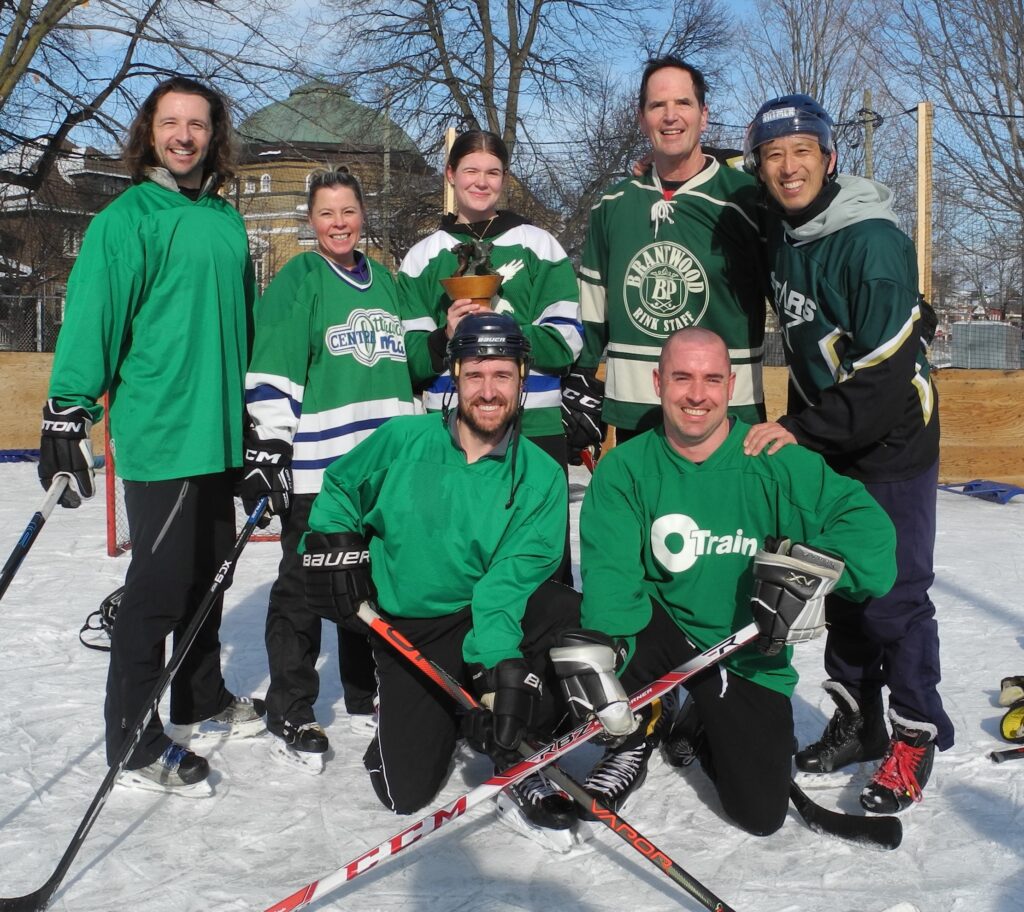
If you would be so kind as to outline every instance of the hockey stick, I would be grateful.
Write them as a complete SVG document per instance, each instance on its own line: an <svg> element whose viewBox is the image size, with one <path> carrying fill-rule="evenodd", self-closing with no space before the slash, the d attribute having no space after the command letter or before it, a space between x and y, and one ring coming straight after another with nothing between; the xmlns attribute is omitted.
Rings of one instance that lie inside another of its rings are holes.
<svg viewBox="0 0 1024 912"><path fill-rule="evenodd" d="M555 764L550 764L545 771L546 776L597 820L621 838L711 912L735 912L730 907L606 805L592 796L574 779ZM467 690L442 667L424 655L396 628L385 620L366 602L361 602L357 615L382 639L386 641L466 710L480 709L480 704ZM523 742L518 750L527 758L533 750Z"/></svg>
<svg viewBox="0 0 1024 912"><path fill-rule="evenodd" d="M903 834L901 820L891 816L857 816L829 810L813 802L795 782L790 782L790 797L799 814L811 830L821 835L829 835L855 842L868 847L890 850L898 848L901 843Z"/></svg>
<svg viewBox="0 0 1024 912"><path fill-rule="evenodd" d="M20 566L53 509L69 484L69 478L65 475L60 475L54 478L47 491L39 510L35 512L0 573L0 599L2 599Z"/></svg>
<svg viewBox="0 0 1024 912"><path fill-rule="evenodd" d="M580 453L581 461L589 471L592 476L596 467L596 463L593 452L590 448L584 448Z"/></svg>
<svg viewBox="0 0 1024 912"><path fill-rule="evenodd" d="M1024 747L1009 749L994 751L989 754L990 759L996 763L1001 763L1010 760L1024 759Z"/></svg>
<svg viewBox="0 0 1024 912"><path fill-rule="evenodd" d="M230 553L220 566L211 585L171 655L147 702L125 740L65 852L52 875L42 886L33 892L19 897L0 898L0 912L41 912L47 905L66 874L128 761L137 746L150 719L157 710L163 694L178 670L221 591L225 580L232 571L246 543L256 527L268 504L268 497L263 497L258 502L242 528Z"/></svg>
<svg viewBox="0 0 1024 912"><path fill-rule="evenodd" d="M309 883L291 895L269 907L265 912L288 912L300 908L345 884L437 830L449 821L461 817L471 808L496 795L502 790L534 773L595 736L603 730L599 721L593 720L560 737L502 772L493 776L448 804L433 811L378 845L369 849L324 877ZM630 699L630 708L636 711L750 642L759 634L755 623L751 623L739 631L633 694Z"/></svg>

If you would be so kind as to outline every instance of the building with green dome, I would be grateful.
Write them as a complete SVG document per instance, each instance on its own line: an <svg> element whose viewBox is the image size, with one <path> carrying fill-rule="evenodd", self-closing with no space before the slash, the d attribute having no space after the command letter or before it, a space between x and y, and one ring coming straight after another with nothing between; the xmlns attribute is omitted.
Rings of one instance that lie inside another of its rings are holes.
<svg viewBox="0 0 1024 912"><path fill-rule="evenodd" d="M345 166L360 180L368 212L361 249L392 267L436 218L441 206L442 176L429 166L407 133L384 113L355 102L343 86L317 81L296 88L285 100L272 103L243 120L237 127L243 150L237 177L224 191L245 218L258 280L261 290L293 255L315 247L315 237L307 221L306 199L311 172L325 166Z"/></svg>

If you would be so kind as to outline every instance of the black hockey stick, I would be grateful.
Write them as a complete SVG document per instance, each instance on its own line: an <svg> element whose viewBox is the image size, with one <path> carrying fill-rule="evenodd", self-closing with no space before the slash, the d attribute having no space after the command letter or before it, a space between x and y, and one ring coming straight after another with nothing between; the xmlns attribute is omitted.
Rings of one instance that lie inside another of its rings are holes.
<svg viewBox="0 0 1024 912"><path fill-rule="evenodd" d="M1000 763L1011 760L1024 759L1024 747L1008 749L994 751L989 754L991 760L996 763Z"/></svg>
<svg viewBox="0 0 1024 912"><path fill-rule="evenodd" d="M605 804L592 796L573 778L554 763L545 768L546 776L596 819L617 835L711 912L735 912L730 907ZM480 704L467 690L442 667L421 653L401 632L382 618L366 601L359 606L358 615L373 631L447 693L466 710L480 709ZM533 750L524 743L519 750L524 757L529 757Z"/></svg>
<svg viewBox="0 0 1024 912"><path fill-rule="evenodd" d="M901 820L891 816L857 816L829 810L813 802L794 781L790 783L790 797L798 812L810 829L819 834L832 836L852 841L868 847L893 850L900 846L903 834Z"/></svg>
<svg viewBox="0 0 1024 912"><path fill-rule="evenodd" d="M150 719L157 710L164 692L170 684L222 590L224 582L231 573L246 543L256 527L268 504L268 498L262 497L245 523L230 553L221 565L194 616L173 651L145 706L139 715L124 742L65 852L52 875L39 889L23 896L0 899L0 912L40 912L45 909L70 867L131 755L137 746Z"/></svg>
<svg viewBox="0 0 1024 912"><path fill-rule="evenodd" d="M65 475L60 475L54 478L47 491L39 510L35 512L0 573L0 600L6 592L22 562L28 553L51 512L69 484L69 478Z"/></svg>
<svg viewBox="0 0 1024 912"><path fill-rule="evenodd" d="M462 817L469 809L496 795L505 788L527 777L597 735L603 728L598 720L593 720L560 737L502 772L494 775L473 789L411 824L383 842L367 850L321 879L310 882L289 896L269 907L265 912L289 912L302 907L345 884L374 867L380 862L419 842L448 822ZM630 708L636 711L755 639L759 633L756 624L752 623L630 696Z"/></svg>

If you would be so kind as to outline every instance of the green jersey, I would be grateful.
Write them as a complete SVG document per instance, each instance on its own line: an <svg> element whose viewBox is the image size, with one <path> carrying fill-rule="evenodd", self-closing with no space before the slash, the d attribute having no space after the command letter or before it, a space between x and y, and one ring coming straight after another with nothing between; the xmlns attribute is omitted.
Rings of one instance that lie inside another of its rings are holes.
<svg viewBox="0 0 1024 912"><path fill-rule="evenodd" d="M752 557L770 535L802 542L843 557L847 564L836 590L854 601L886 593L895 579L895 535L891 521L860 483L832 472L818 455L792 444L769 456L748 457L741 448L749 426L737 420L723 444L700 465L681 457L668 442L662 427L645 433L608 452L598 465L585 497L580 517L583 590L582 624L618 636L632 637L650 623L653 599L666 608L675 623L701 651L751 622ZM733 673L790 696L798 678L791 664L791 648L767 658L750 645L724 661Z"/></svg>
<svg viewBox="0 0 1024 912"><path fill-rule="evenodd" d="M503 279L492 305L495 312L513 315L531 344L531 370L525 381L526 399L522 426L524 435L536 437L561 434L561 380L582 349L582 331L577 284L572 266L557 239L514 213L502 212L489 222L470 227L446 216L441 228L414 246L404 259L397 279L413 383L424 390L427 410L440 410L446 394L454 399L454 388L444 364L445 326L447 311L451 303L439 281L454 275L459 263L453 247L478 238L492 245L491 263Z"/></svg>
<svg viewBox="0 0 1024 912"><path fill-rule="evenodd" d="M531 441L521 437L514 460L506 442L471 465L440 414L393 418L328 468L308 521L310 530L326 533L354 531L368 538L373 577L381 608L395 616L416 618L445 616L471 606L472 629L463 642L464 659L491 667L506 658L521 657L522 623L528 597L558 568L566 532L567 488L559 465Z"/></svg>
<svg viewBox="0 0 1024 912"><path fill-rule="evenodd" d="M312 251L291 259L270 284L257 306L254 349L246 379L246 402L260 438L281 439L293 445L292 467L295 493L318 493L324 469L393 416L415 412L394 281L385 267L358 253L356 271L345 270Z"/></svg>
<svg viewBox="0 0 1024 912"><path fill-rule="evenodd" d="M88 408L96 421L103 415L99 397L109 392L110 426L116 449L118 475L130 481L153 481L213 473L241 465L245 371L248 358L255 285L243 220L236 210L216 194L203 192L195 202L178 191L169 173L154 168L149 179L126 190L92 220L68 282L66 315L55 352L49 397Z"/></svg>
<svg viewBox="0 0 1024 912"><path fill-rule="evenodd" d="M580 291L585 343L580 366L594 369L607 352L607 374L603 418L612 425L632 430L660 406L650 378L666 338L676 330L696 325L716 332L726 342L737 381L730 409L751 423L764 419L762 363L767 275L754 179L709 157L707 167L676 190L664 189L653 166L643 177L625 180L608 191L593 209L580 267Z"/></svg>

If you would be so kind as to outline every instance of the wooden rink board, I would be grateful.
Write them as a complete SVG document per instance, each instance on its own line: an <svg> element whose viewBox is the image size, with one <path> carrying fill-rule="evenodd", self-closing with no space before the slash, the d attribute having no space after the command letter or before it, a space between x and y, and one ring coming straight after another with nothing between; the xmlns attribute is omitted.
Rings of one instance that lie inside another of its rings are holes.
<svg viewBox="0 0 1024 912"><path fill-rule="evenodd" d="M1024 371L946 369L935 373L940 399L941 437L940 481L947 483L984 479L1024 486ZM3 420L0 424L0 450L38 448L41 409L46 396L53 353L26 353L0 352L0 392L3 404ZM764 370L765 395L770 417L777 417L786 406L786 368L772 367ZM102 453L102 431L98 425L93 431L94 452Z"/></svg>

